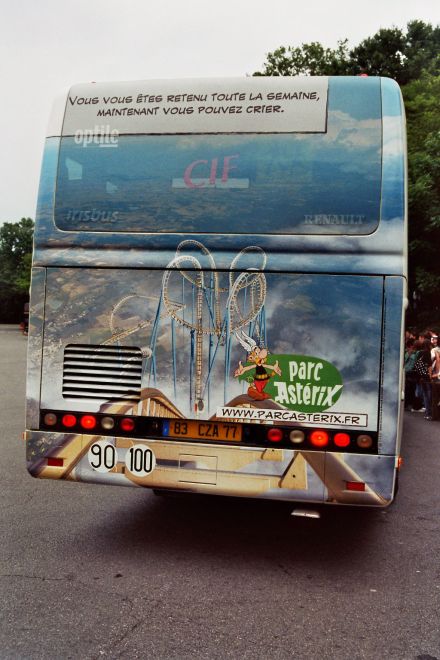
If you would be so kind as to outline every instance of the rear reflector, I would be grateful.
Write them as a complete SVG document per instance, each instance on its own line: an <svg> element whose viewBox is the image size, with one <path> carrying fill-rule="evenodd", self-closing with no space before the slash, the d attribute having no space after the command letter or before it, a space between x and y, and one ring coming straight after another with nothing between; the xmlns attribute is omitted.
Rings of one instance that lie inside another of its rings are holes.
<svg viewBox="0 0 440 660"><path fill-rule="evenodd" d="M346 482L346 490L353 491L361 492L365 491L365 484L364 482L360 482L348 481L350 482Z"/></svg>
<svg viewBox="0 0 440 660"><path fill-rule="evenodd" d="M48 457L47 460L47 465L53 467L63 467L64 460L63 458L53 457Z"/></svg>

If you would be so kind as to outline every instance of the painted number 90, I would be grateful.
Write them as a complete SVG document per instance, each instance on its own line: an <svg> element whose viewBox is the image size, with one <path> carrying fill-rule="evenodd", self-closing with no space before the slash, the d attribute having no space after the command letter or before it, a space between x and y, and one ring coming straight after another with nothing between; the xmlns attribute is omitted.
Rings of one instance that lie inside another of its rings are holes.
<svg viewBox="0 0 440 660"><path fill-rule="evenodd" d="M88 462L95 471L103 473L108 472L116 466L117 462L117 453L115 447L107 441L98 441L100 442L93 443L89 449L88 454Z"/></svg>

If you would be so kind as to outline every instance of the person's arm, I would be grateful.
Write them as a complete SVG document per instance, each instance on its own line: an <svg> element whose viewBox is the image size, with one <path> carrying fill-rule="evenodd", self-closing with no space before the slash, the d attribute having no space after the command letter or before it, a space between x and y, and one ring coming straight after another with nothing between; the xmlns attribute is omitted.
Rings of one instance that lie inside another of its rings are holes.
<svg viewBox="0 0 440 660"><path fill-rule="evenodd" d="M241 375L255 368L255 365L250 365L243 367L242 363L243 362L239 361L239 365L237 369L235 370L234 375L236 377Z"/></svg>
<svg viewBox="0 0 440 660"><path fill-rule="evenodd" d="M274 365L266 364L264 364L264 367L267 369L274 371L277 375L281 375L281 373L282 373L277 360Z"/></svg>
<svg viewBox="0 0 440 660"><path fill-rule="evenodd" d="M435 356L435 372L438 376L440 373L440 351L436 351Z"/></svg>

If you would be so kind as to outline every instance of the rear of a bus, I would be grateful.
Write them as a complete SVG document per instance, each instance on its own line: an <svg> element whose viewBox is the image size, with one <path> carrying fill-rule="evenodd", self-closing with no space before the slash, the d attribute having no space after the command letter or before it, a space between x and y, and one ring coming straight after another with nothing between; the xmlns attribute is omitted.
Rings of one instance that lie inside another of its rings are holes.
<svg viewBox="0 0 440 660"><path fill-rule="evenodd" d="M43 158L35 236L28 351L27 463L30 473L36 477L301 502L387 506L394 497L400 440L402 320L406 288L405 131L400 89L391 79L360 78L265 78L84 84L75 86L54 105Z"/></svg>

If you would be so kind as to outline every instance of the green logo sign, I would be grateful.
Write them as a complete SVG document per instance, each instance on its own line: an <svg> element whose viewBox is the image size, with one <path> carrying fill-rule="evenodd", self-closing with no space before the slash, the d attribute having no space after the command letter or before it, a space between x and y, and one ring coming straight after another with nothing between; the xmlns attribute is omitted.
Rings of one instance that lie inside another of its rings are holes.
<svg viewBox="0 0 440 660"><path fill-rule="evenodd" d="M268 376L265 392L271 399L288 409L303 412L322 412L332 407L338 400L342 393L343 385L341 374L331 363L316 357L300 355L279 355L270 354L265 365ZM273 364L277 364L278 369L273 369Z"/></svg>

